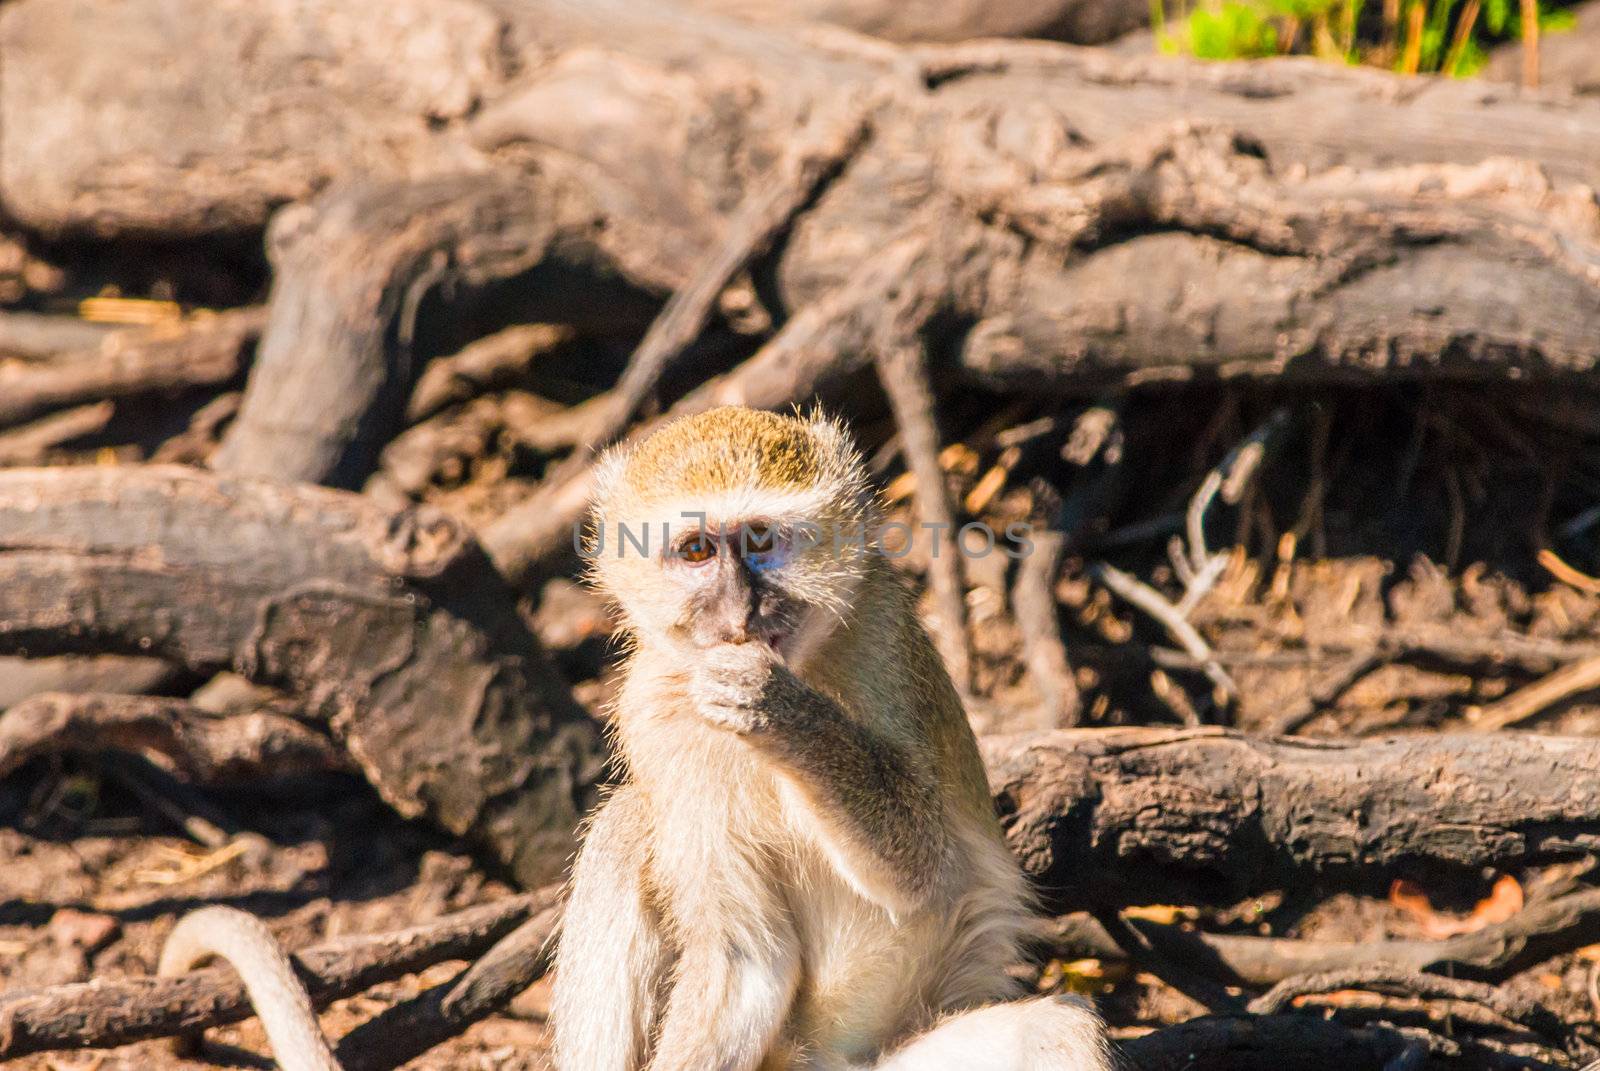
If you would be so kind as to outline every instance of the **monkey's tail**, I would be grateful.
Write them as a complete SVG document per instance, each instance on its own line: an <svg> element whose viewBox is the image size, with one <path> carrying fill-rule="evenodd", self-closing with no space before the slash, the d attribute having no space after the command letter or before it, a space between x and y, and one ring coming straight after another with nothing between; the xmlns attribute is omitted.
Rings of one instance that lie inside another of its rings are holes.
<svg viewBox="0 0 1600 1071"><path fill-rule="evenodd" d="M186 972L202 961L213 956L226 960L240 975L258 1018L262 1023L274 1055L283 1071L342 1071L323 1032L306 989L296 975L290 959L270 930L258 919L233 907L209 906L192 912L179 921L163 948L157 974L166 977Z"/></svg>

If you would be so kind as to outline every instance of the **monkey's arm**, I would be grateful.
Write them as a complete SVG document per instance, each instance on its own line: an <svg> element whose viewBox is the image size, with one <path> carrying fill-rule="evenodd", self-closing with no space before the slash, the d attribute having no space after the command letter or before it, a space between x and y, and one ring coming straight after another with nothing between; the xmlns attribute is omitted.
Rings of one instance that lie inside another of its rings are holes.
<svg viewBox="0 0 1600 1071"><path fill-rule="evenodd" d="M896 915L921 905L938 885L945 857L947 825L930 759L910 745L894 741L851 718L836 702L807 685L759 644L737 644L710 649L701 677L700 708L706 719L743 737L754 749L771 760L782 778L788 803L847 881L863 895Z"/></svg>
<svg viewBox="0 0 1600 1071"><path fill-rule="evenodd" d="M572 888L565 910L557 954L552 1016L557 1067L565 1071L636 1071L644 1065L647 1043L658 1011L659 989L667 959L657 914L645 903L642 883L648 815L637 789L624 785L602 805L592 822L575 865Z"/></svg>

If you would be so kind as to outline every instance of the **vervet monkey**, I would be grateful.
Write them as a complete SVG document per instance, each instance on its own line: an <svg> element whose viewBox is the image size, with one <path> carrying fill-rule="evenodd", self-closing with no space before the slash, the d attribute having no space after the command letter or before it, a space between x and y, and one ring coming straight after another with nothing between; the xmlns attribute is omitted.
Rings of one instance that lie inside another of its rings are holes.
<svg viewBox="0 0 1600 1071"><path fill-rule="evenodd" d="M783 1071L871 1068L901 1071L1104 1071L1111 1066L1103 1030L1094 1014L1074 998L1021 1000L1008 971L1032 915L1028 885L1002 840L975 741L953 686L916 616L913 596L872 540L879 514L862 464L838 423L722 407L677 421L602 461L591 523L593 576L620 611L629 651L612 721L622 780L592 819L575 868L558 951L552 1015L557 1066L563 1071Z"/></svg>

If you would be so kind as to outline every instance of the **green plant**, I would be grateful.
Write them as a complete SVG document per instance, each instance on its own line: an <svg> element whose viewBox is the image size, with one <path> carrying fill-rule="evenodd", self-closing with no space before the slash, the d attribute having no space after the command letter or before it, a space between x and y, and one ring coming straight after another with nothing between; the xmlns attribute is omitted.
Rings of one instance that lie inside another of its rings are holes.
<svg viewBox="0 0 1600 1071"><path fill-rule="evenodd" d="M1170 15L1162 0L1151 0L1151 19L1159 49L1208 59L1231 60L1290 54L1309 54L1333 61L1387 66L1404 73L1434 73L1463 78L1477 73L1487 61L1489 45L1523 36L1523 16L1518 0L1389 0L1383 20L1362 20L1364 0L1204 0L1199 6ZM1532 3L1540 32L1559 32L1572 26L1576 17L1567 9L1541 10L1537 0Z"/></svg>
<svg viewBox="0 0 1600 1071"><path fill-rule="evenodd" d="M1186 27L1187 50L1199 58L1218 59L1253 58L1279 54L1278 30L1271 18L1254 4L1232 0L1225 0L1215 11L1204 9L1197 10L1188 17Z"/></svg>

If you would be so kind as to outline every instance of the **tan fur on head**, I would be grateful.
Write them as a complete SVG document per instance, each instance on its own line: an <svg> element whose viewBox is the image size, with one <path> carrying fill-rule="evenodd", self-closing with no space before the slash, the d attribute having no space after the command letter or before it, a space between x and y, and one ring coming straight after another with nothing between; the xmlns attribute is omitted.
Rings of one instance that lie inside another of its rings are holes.
<svg viewBox="0 0 1600 1071"><path fill-rule="evenodd" d="M632 453L625 481L629 492L647 502L667 492L708 493L739 485L752 485L774 490L805 488L819 481L823 468L817 441L810 424L769 412L729 406L715 409L671 423L645 439Z"/></svg>

